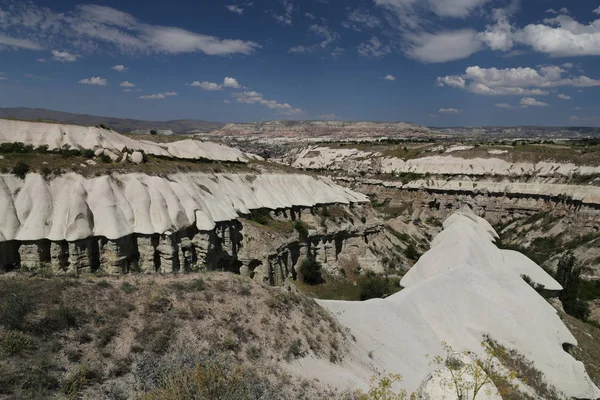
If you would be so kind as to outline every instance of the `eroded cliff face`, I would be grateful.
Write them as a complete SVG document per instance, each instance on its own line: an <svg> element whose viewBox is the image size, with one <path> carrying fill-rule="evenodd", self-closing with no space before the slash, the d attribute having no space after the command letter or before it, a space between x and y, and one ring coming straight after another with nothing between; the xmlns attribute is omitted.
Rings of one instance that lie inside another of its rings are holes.
<svg viewBox="0 0 600 400"><path fill-rule="evenodd" d="M383 272L381 256L374 254L372 249L383 237L383 222L375 217L369 205L347 205L331 204L318 207L297 207L275 210L263 210L263 215L278 228L259 224L247 218L218 222L213 230L203 232L192 226L178 231L161 234L130 234L117 239L95 236L75 241L53 241L46 239L34 241L8 241L0 243L0 267L6 269L16 269L26 272L76 276L88 273L98 273L113 275L133 273L158 274L192 273L202 271L225 271L243 275L264 283L277 286L284 285L288 279L295 280L299 275L298 267L306 257L313 257L322 264L328 274L339 274L343 266L353 262L367 270ZM295 222L307 227L307 236L302 238L294 228ZM335 211L336 216L330 216L328 210Z"/></svg>

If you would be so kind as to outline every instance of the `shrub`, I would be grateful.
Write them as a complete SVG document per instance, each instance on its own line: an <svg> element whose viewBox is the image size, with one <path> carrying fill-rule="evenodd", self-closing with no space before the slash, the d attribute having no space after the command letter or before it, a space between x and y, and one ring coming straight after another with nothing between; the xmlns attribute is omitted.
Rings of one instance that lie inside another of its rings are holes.
<svg viewBox="0 0 600 400"><path fill-rule="evenodd" d="M231 400L281 399L280 391L266 378L258 375L254 370L243 367L236 363L211 356L200 361L194 366L187 366L185 360L179 363L179 368L167 374L163 374L159 379L158 385L141 396L141 400L167 400L208 399Z"/></svg>
<svg viewBox="0 0 600 400"><path fill-rule="evenodd" d="M71 328L75 328L84 322L85 316L83 312L77 309L61 305L56 309L51 310L38 324L37 329L41 334L50 334Z"/></svg>
<svg viewBox="0 0 600 400"><path fill-rule="evenodd" d="M360 300L362 301L374 298L383 298L387 293L387 287L388 285L386 279L380 277L374 276L370 276L363 280L360 284Z"/></svg>
<svg viewBox="0 0 600 400"><path fill-rule="evenodd" d="M94 157L95 153L93 150L89 149L84 149L82 153L83 157L90 159Z"/></svg>
<svg viewBox="0 0 600 400"><path fill-rule="evenodd" d="M35 150L36 153L41 153L39 154L47 153L49 148L49 146L47 145L39 145Z"/></svg>
<svg viewBox="0 0 600 400"><path fill-rule="evenodd" d="M405 256L409 259L412 260L417 260L419 257L419 255L416 249L412 243L407 246L407 247L404 251Z"/></svg>
<svg viewBox="0 0 600 400"><path fill-rule="evenodd" d="M249 219L254 221L262 225L268 225L269 223L272 219L269 210L265 209L255 209L250 212Z"/></svg>
<svg viewBox="0 0 600 400"><path fill-rule="evenodd" d="M300 272L304 281L302 282L312 285L323 283L322 273L321 269L323 269L321 265L314 257L310 256L303 261L300 267Z"/></svg>
<svg viewBox="0 0 600 400"><path fill-rule="evenodd" d="M112 162L111 158L107 155L106 154L102 154L101 156L100 154L100 161L107 164Z"/></svg>
<svg viewBox="0 0 600 400"><path fill-rule="evenodd" d="M362 216L361 218L361 222L364 224L366 224L367 220L365 216Z"/></svg>
<svg viewBox="0 0 600 400"><path fill-rule="evenodd" d="M101 377L98 370L86 364L82 364L72 373L68 376L62 387L62 392L70 399L75 399L79 397L81 390L92 383L100 381Z"/></svg>
<svg viewBox="0 0 600 400"><path fill-rule="evenodd" d="M12 174L21 179L25 179L26 175L30 172L30 168L29 165L21 161L20 161L16 163L16 164L12 169Z"/></svg>
<svg viewBox="0 0 600 400"><path fill-rule="evenodd" d="M304 357L305 353L302 349L302 342L300 339L296 339L291 343L287 353L286 357L288 361L297 358Z"/></svg>
<svg viewBox="0 0 600 400"><path fill-rule="evenodd" d="M31 345L31 337L23 332L14 330L10 330L3 333L0 337L0 350L6 354L11 355L19 354L20 353Z"/></svg>
<svg viewBox="0 0 600 400"><path fill-rule="evenodd" d="M0 325L2 325L8 329L21 329L25 323L25 318L33 309L34 303L28 295L20 291L16 291L9 294L0 302Z"/></svg>
<svg viewBox="0 0 600 400"><path fill-rule="evenodd" d="M561 285L563 289L559 296L566 313L585 321L589 317L590 313L589 305L585 300L581 299L581 293L582 281L580 276L581 272L581 267L579 266L573 254L569 251L560 258L557 268L556 276L557 280Z"/></svg>
<svg viewBox="0 0 600 400"><path fill-rule="evenodd" d="M159 133L155 130L150 130L150 134L152 135L156 135Z"/></svg>
<svg viewBox="0 0 600 400"><path fill-rule="evenodd" d="M40 172L44 179L47 179L52 173L51 169L46 166L45 166L40 169Z"/></svg>
<svg viewBox="0 0 600 400"><path fill-rule="evenodd" d="M301 221L296 221L293 225L295 230L298 232L300 240L304 241L308 239L309 235L308 229L306 225L306 224Z"/></svg>

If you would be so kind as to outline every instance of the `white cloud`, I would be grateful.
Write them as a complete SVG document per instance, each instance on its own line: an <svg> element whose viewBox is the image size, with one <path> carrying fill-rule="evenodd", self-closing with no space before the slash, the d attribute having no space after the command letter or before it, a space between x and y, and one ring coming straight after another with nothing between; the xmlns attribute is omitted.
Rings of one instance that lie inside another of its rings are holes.
<svg viewBox="0 0 600 400"><path fill-rule="evenodd" d="M35 61L43 63L46 62L46 59L42 58L39 58Z"/></svg>
<svg viewBox="0 0 600 400"><path fill-rule="evenodd" d="M224 99L224 103L227 104L231 104L232 102L231 101L226 99L225 101Z"/></svg>
<svg viewBox="0 0 600 400"><path fill-rule="evenodd" d="M560 13L566 14L569 14L569 10L565 7L561 8L560 11L559 9Z"/></svg>
<svg viewBox="0 0 600 400"><path fill-rule="evenodd" d="M314 24L309 27L308 32L313 35L321 39L319 43L308 46L300 45L289 48L288 53L294 54L309 53L319 49L326 49L332 44L340 39L340 35L332 30L326 25L320 25ZM338 47L332 52L332 56L337 57L344 51Z"/></svg>
<svg viewBox="0 0 600 400"><path fill-rule="evenodd" d="M129 68L127 68L123 65L116 65L111 68L111 69L116 71L123 72L127 70Z"/></svg>
<svg viewBox="0 0 600 400"><path fill-rule="evenodd" d="M435 63L444 62L466 58L483 48L483 44L476 31L471 29L463 29L455 31L446 31L435 33L407 34L405 36L408 42L406 49L407 55L420 61L430 63Z"/></svg>
<svg viewBox="0 0 600 400"><path fill-rule="evenodd" d="M455 109L457 108L442 108L438 110L439 113L450 114L458 114L463 112L463 110Z"/></svg>
<svg viewBox="0 0 600 400"><path fill-rule="evenodd" d="M504 10L500 9L496 9L493 13L493 17L495 21L495 25L487 25L485 31L479 34L479 38L491 49L494 50L509 51L513 46L513 42L514 30L512 26L509 22Z"/></svg>
<svg viewBox="0 0 600 400"><path fill-rule="evenodd" d="M177 93L175 92L163 92L165 93L160 93L148 95L144 95L138 97L141 99L163 99L167 97L177 96Z"/></svg>
<svg viewBox="0 0 600 400"><path fill-rule="evenodd" d="M77 60L80 56L76 54L72 54L66 51L62 51L52 50L53 59L60 62L73 62Z"/></svg>
<svg viewBox="0 0 600 400"><path fill-rule="evenodd" d="M567 100L571 100L571 97L567 95L563 94L559 94L556 96L560 99Z"/></svg>
<svg viewBox="0 0 600 400"><path fill-rule="evenodd" d="M339 119L339 117L332 113L330 114L321 115L320 114L319 119L324 120L334 120Z"/></svg>
<svg viewBox="0 0 600 400"><path fill-rule="evenodd" d="M216 83L204 81L203 82L195 81L189 85L195 87L199 87L204 90L211 91L215 91L222 90L222 85Z"/></svg>
<svg viewBox="0 0 600 400"><path fill-rule="evenodd" d="M599 118L594 116L590 117L580 117L576 115L574 115L569 118L569 119L574 122L586 122L599 120L597 119Z"/></svg>
<svg viewBox="0 0 600 400"><path fill-rule="evenodd" d="M436 118L440 115L434 114L428 114L429 117L434 118Z"/></svg>
<svg viewBox="0 0 600 400"><path fill-rule="evenodd" d="M397 79L392 75L386 75L383 79L390 81L394 81Z"/></svg>
<svg viewBox="0 0 600 400"><path fill-rule="evenodd" d="M91 85L106 86L107 84L107 80L99 77L94 77L87 79L83 79L79 81L77 83Z"/></svg>
<svg viewBox="0 0 600 400"><path fill-rule="evenodd" d="M378 37L372 36L370 40L366 42L362 43L357 46L357 50L360 55L365 57L376 58L380 58L392 52L390 46L382 44Z"/></svg>
<svg viewBox="0 0 600 400"><path fill-rule="evenodd" d="M331 51L331 56L335 59L336 59L342 55L344 53L345 49L338 46Z"/></svg>
<svg viewBox="0 0 600 400"><path fill-rule="evenodd" d="M513 106L507 103L499 103L495 104L496 107L506 109L517 109L518 107Z"/></svg>
<svg viewBox="0 0 600 400"><path fill-rule="evenodd" d="M315 18L316 17L312 14L308 12L307 12L304 14L307 18L312 19L314 20Z"/></svg>
<svg viewBox="0 0 600 400"><path fill-rule="evenodd" d="M544 102L537 101L536 99L530 97L526 97L521 99L520 104L523 106L545 107L549 106L549 104Z"/></svg>
<svg viewBox="0 0 600 400"><path fill-rule="evenodd" d="M126 87L128 88L135 87L135 84L132 83L128 81L125 81L121 82L119 86L122 87Z"/></svg>
<svg viewBox="0 0 600 400"><path fill-rule="evenodd" d="M283 14L279 14L275 13L272 14L273 18L281 25L288 26L292 25L293 21L292 15L295 8L293 0L280 0L283 7Z"/></svg>
<svg viewBox="0 0 600 400"><path fill-rule="evenodd" d="M544 12L554 14L558 14L558 13L555 9L551 8L549 9L548 9Z"/></svg>
<svg viewBox="0 0 600 400"><path fill-rule="evenodd" d="M600 5L599 7L593 10L593 13L598 14L600 14Z"/></svg>
<svg viewBox="0 0 600 400"><path fill-rule="evenodd" d="M244 10L240 7L236 5L226 5L225 7L230 11L237 14L242 15Z"/></svg>
<svg viewBox="0 0 600 400"><path fill-rule="evenodd" d="M375 0L376 4L390 9L395 11L401 16L408 17L413 15L418 12L420 8L433 13L440 17L466 17L490 0L424 0L420 1L408 0Z"/></svg>
<svg viewBox="0 0 600 400"><path fill-rule="evenodd" d="M237 80L237 79L230 77L225 77L223 82L223 86L237 89L241 88L241 86Z"/></svg>
<svg viewBox="0 0 600 400"><path fill-rule="evenodd" d="M13 48L17 48L29 50L42 50L42 46L35 42L27 39L15 38L2 34L0 34L0 45L7 46Z"/></svg>
<svg viewBox="0 0 600 400"><path fill-rule="evenodd" d="M343 27L357 31L361 31L365 28L371 29L376 28L380 26L381 22L378 18L372 15L367 11L363 9L355 9L351 12L350 12L346 20L342 24Z"/></svg>
<svg viewBox="0 0 600 400"><path fill-rule="evenodd" d="M584 76L565 76L566 70L556 66L547 66L536 69L525 67L500 69L494 68L482 68L478 66L472 66L467 68L463 75L453 75L437 78L437 86L447 86L462 89L473 93L487 95L517 95L528 96L549 94L548 88L569 86L576 87L587 87L600 86L600 81Z"/></svg>
<svg viewBox="0 0 600 400"><path fill-rule="evenodd" d="M573 67L575 65L572 63L565 63L561 65L563 66L562 67L569 69Z"/></svg>
<svg viewBox="0 0 600 400"><path fill-rule="evenodd" d="M129 89L124 89L121 91L126 92L130 92L133 90Z"/></svg>
<svg viewBox="0 0 600 400"><path fill-rule="evenodd" d="M177 27L147 24L129 14L110 7L91 5L77 5L73 10L59 13L28 2L22 2L6 10L7 16L4 28L9 28L27 35L28 42L13 42L12 45L25 48L38 49L45 47L68 47L87 53L116 50L124 54L173 54L199 52L209 55L250 54L262 46L254 42L235 39L227 39L193 32ZM7 38L0 35L0 40Z"/></svg>
<svg viewBox="0 0 600 400"><path fill-rule="evenodd" d="M582 24L576 21L572 17L563 14L549 19L545 19L543 24L529 24L522 29L515 33L515 38L518 42L532 47L535 51L547 54L554 57L600 55L600 20L596 20L587 25Z"/></svg>
<svg viewBox="0 0 600 400"><path fill-rule="evenodd" d="M255 91L248 91L244 92L233 93L232 95L238 103L249 104L260 104L266 106L280 114L291 116L292 115L300 115L305 113L302 109L293 107L287 103L280 103L276 101L264 99L263 95Z"/></svg>

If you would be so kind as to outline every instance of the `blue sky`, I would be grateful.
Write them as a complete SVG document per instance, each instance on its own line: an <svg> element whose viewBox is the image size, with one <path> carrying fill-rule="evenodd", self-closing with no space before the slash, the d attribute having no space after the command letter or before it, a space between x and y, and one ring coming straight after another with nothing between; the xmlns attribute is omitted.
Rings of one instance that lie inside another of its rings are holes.
<svg viewBox="0 0 600 400"><path fill-rule="evenodd" d="M125 0L88 3L45 1L0 1L0 107L40 107L80 113L157 120L189 118L228 122L282 119L323 119L405 121L434 126L473 125L600 125L600 1L508 0L331 0L131 1Z"/></svg>

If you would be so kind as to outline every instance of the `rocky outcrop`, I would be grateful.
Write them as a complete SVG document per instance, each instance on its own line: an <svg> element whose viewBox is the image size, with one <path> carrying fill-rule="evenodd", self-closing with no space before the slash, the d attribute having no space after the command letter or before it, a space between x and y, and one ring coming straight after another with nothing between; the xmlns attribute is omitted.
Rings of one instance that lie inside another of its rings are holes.
<svg viewBox="0 0 600 400"><path fill-rule="evenodd" d="M219 144L190 139L168 143L157 143L143 140L137 140L107 128L61 124L21 121L0 119L0 143L11 142L21 142L27 145L40 146L48 146L49 150L60 149L66 146L75 149L95 149L97 157L103 153L115 161L119 158L118 154L131 150L143 151L147 154L170 158L191 159L197 160L202 159L217 161L236 162L244 163L257 156L245 154L237 149ZM139 160L139 155L135 155L134 159Z"/></svg>

